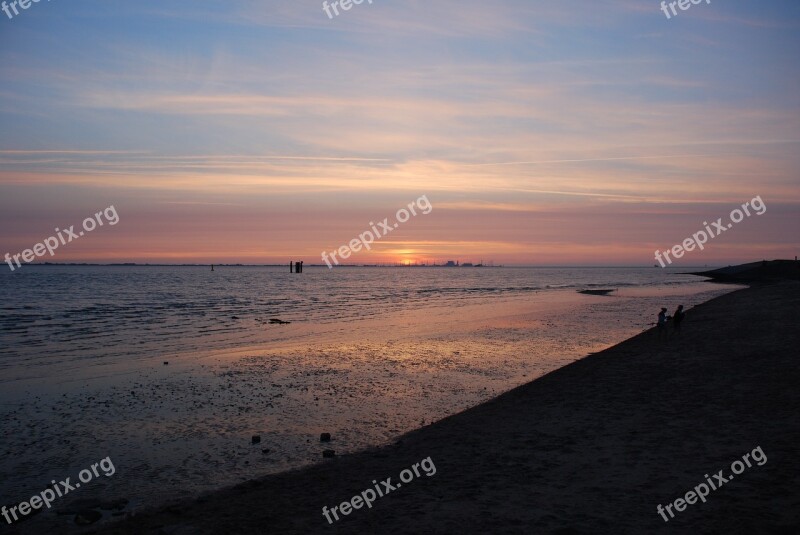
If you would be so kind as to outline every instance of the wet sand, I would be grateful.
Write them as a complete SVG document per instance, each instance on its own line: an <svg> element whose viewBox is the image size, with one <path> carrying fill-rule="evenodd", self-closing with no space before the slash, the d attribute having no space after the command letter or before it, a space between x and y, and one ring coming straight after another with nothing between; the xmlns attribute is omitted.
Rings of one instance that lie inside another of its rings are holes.
<svg viewBox="0 0 800 535"><path fill-rule="evenodd" d="M800 435L800 369L798 365L800 284L788 282L736 291L690 309L681 334L663 342L652 330L562 368L478 406L409 433L393 444L335 458L314 466L273 475L129 519L108 527L104 533L631 533L681 531L699 533L794 533L800 526L800 461L796 456ZM391 476L395 485L401 471L430 456L436 468L436 475L418 477L375 501L372 508L361 508L329 526L321 507L332 508ZM657 512L657 504L669 504L721 469L729 474L731 464L760 446L768 462L753 466L667 522Z"/></svg>
<svg viewBox="0 0 800 535"><path fill-rule="evenodd" d="M5 381L0 390L0 419L5 433L0 440L0 504L14 505L40 491L49 482L71 476L74 482L80 470L108 456L117 468L113 476L97 478L18 527L23 534L74 530L74 510L92 509L104 515L97 525L175 500L190 499L255 478L321 462L324 445L318 441L321 432L333 433L332 447L341 455L392 443L404 433L462 411L644 330L660 305L698 304L735 287L703 283L657 288L630 288L607 297L587 296L568 289L512 298L470 299L455 307L436 306L390 310L378 317L357 321L295 323L264 326L270 343L181 354L157 354L143 360L78 366L72 371L35 370L43 379ZM102 503L110 499L125 506L103 510ZM262 441L250 443L255 434Z"/></svg>

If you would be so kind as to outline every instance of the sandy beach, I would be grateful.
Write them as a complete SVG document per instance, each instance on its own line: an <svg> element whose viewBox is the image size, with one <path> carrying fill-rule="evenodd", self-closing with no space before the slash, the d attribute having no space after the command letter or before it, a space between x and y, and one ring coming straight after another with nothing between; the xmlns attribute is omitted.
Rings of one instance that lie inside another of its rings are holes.
<svg viewBox="0 0 800 535"><path fill-rule="evenodd" d="M796 311L800 303L800 283L787 282L739 290L690 309L681 333L664 342L651 330L558 370L478 406L405 435L393 445L338 457L308 468L268 476L191 501L178 502L108 527L102 533L625 533L680 531L700 533L792 533L799 528L797 443L800 438L797 351L800 340ZM427 458L436 467L433 476L423 472L403 486L331 523L322 515L323 505L330 510L391 476L394 487L402 471ZM751 466L697 502L662 518L656 506L671 504L721 470L729 478L732 464L759 447L766 460Z"/></svg>

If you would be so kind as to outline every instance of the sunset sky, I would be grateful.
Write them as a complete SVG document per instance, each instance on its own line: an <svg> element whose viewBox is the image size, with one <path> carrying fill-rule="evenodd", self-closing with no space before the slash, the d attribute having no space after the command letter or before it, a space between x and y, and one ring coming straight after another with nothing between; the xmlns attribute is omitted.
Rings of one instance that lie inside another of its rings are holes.
<svg viewBox="0 0 800 535"><path fill-rule="evenodd" d="M748 217L699 251L688 253L677 265L714 265L800 255L800 1L715 0L697 4L667 20L657 0L442 0L366 1L330 20L318 0L190 1L55 0L33 4L10 19L0 11L0 255L17 253L113 204L121 221L98 229L41 262L285 263L292 259L321 264L320 252L334 250L424 194L433 203L432 213L413 217L374 246L351 257L351 263L462 260L521 265L653 265L655 249L668 249L757 195L768 206L764 215Z"/></svg>

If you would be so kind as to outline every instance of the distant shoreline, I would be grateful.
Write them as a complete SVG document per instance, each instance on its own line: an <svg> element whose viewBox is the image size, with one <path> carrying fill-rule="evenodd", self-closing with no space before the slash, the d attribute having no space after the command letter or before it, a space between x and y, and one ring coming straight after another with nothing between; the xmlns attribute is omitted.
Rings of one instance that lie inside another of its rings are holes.
<svg viewBox="0 0 800 535"><path fill-rule="evenodd" d="M364 267L377 268L446 268L450 269L467 268L492 269L504 268L555 269L653 269L648 265L532 265L499 265L491 266L487 265L479 266L414 265L358 264L340 264L335 268L360 268ZM62 263L44 262L26 264L26 266L47 267L208 267L212 266L217 267L268 267L287 268L289 263L277 264L222 264L198 263L176 264L139 263ZM680 269L713 268L722 266L706 265L672 266L670 273L674 273L674 270ZM313 267L328 268L326 264L307 264L303 267ZM690 275L696 275L700 273L680 273Z"/></svg>

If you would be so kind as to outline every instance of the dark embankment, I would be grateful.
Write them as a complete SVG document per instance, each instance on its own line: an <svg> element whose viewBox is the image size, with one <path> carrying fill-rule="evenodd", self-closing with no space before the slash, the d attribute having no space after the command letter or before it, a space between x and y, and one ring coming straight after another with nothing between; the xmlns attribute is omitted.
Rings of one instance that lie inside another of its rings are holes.
<svg viewBox="0 0 800 535"><path fill-rule="evenodd" d="M796 260L774 260L772 261L763 261L733 266L702 272L695 272L690 274L707 277L718 282L751 284L755 283L774 282L781 280L800 280L800 263Z"/></svg>

